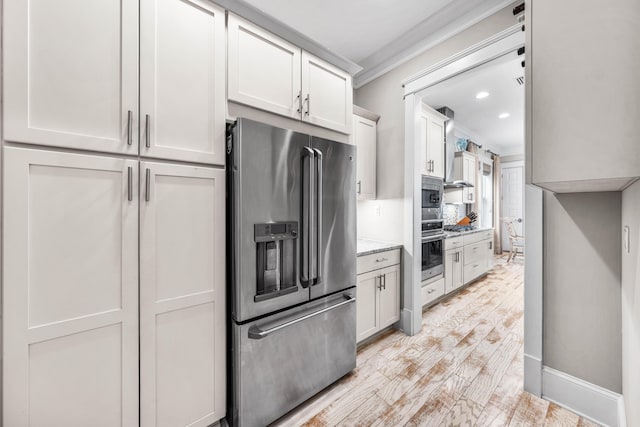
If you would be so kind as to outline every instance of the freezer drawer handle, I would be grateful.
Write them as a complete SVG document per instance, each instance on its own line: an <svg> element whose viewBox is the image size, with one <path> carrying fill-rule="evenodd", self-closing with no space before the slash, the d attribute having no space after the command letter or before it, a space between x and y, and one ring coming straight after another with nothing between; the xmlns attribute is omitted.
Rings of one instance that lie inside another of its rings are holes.
<svg viewBox="0 0 640 427"><path fill-rule="evenodd" d="M344 296L345 300L333 305L314 312L310 313L291 321L266 330L262 330L256 325L251 326L248 332L249 339L262 339L280 330L304 321L308 319L327 312L348 304L354 303L356 299L350 296Z"/></svg>

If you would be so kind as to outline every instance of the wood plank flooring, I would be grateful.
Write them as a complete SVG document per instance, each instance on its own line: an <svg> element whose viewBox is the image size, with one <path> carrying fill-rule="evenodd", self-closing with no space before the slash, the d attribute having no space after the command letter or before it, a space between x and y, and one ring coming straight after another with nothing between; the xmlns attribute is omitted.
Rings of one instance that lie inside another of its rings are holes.
<svg viewBox="0 0 640 427"><path fill-rule="evenodd" d="M523 263L521 258L506 264L506 257L499 257L491 273L452 297L432 307L423 314L423 327L420 334L410 337L398 331L390 331L358 350L356 370L275 422L273 426L578 426L596 425L562 408L523 391Z"/></svg>

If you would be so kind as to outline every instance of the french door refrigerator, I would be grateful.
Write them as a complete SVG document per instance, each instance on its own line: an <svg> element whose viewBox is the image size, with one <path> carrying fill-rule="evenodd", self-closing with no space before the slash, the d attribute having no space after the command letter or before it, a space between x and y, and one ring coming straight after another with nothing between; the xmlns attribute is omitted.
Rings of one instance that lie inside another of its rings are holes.
<svg viewBox="0 0 640 427"><path fill-rule="evenodd" d="M355 146L310 136L240 117L229 132L228 150L230 242L232 253L230 271L232 365L230 418L233 424L242 427L265 426L354 369L356 365L356 235Z"/></svg>

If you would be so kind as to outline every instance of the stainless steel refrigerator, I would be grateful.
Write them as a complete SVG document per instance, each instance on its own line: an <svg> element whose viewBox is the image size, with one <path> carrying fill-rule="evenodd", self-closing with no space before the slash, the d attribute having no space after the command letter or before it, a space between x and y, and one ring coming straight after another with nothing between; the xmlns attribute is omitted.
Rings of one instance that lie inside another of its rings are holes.
<svg viewBox="0 0 640 427"><path fill-rule="evenodd" d="M246 119L240 117L230 132L228 148L230 241L232 262L230 267L231 301L232 372L230 417L234 425L248 427L267 425L354 369L356 365L356 234L355 147Z"/></svg>

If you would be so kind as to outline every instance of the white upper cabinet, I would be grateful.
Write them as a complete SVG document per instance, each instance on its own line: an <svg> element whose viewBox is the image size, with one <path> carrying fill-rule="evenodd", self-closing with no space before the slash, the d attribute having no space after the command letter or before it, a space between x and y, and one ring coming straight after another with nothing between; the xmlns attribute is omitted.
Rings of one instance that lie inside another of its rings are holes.
<svg viewBox="0 0 640 427"><path fill-rule="evenodd" d="M224 165L225 117L225 11L207 1L193 0L141 0L140 31L140 120L141 134L140 155L149 157Z"/></svg>
<svg viewBox="0 0 640 427"><path fill-rule="evenodd" d="M225 365L226 340L225 335L225 195L224 170L218 169L162 163L141 162L142 189L140 193L140 346L141 426L208 426L222 418L225 413L226 370Z"/></svg>
<svg viewBox="0 0 640 427"><path fill-rule="evenodd" d="M527 183L532 183L555 192L619 191L640 175L640 119L640 92L638 88L638 70L640 65L640 3L636 0L621 0L610 3L591 3L587 5L581 0L526 0L526 103Z"/></svg>
<svg viewBox="0 0 640 427"><path fill-rule="evenodd" d="M234 101L293 118L300 119L301 107L301 49L230 13L228 19L228 99Z"/></svg>
<svg viewBox="0 0 640 427"><path fill-rule="evenodd" d="M302 56L302 120L344 133L351 133L352 116L353 92L350 75L308 53L303 51Z"/></svg>
<svg viewBox="0 0 640 427"><path fill-rule="evenodd" d="M4 139L10 141L117 153L138 154L138 0L114 0L92 1L69 0L47 1L4 0L3 5L3 35Z"/></svg>
<svg viewBox="0 0 640 427"><path fill-rule="evenodd" d="M419 142L420 146L418 151L421 157L421 174L435 177L444 178L444 145L446 116L441 114L429 107L423 104L419 114L419 123L420 127L419 138Z"/></svg>
<svg viewBox="0 0 640 427"><path fill-rule="evenodd" d="M230 13L228 19L228 69L227 92L228 100L244 104L347 134L352 131L352 104L353 100L351 75L346 73L274 35Z"/></svg>
<svg viewBox="0 0 640 427"><path fill-rule="evenodd" d="M138 162L134 160L9 147L5 147L4 190L5 203L3 207L4 226L3 245L7 249L3 255L3 413L2 426L138 426Z"/></svg>
<svg viewBox="0 0 640 427"><path fill-rule="evenodd" d="M372 199L376 199L376 132L377 126L375 121L353 114L353 139L357 149L356 189L359 200Z"/></svg>
<svg viewBox="0 0 640 427"><path fill-rule="evenodd" d="M454 179L469 182L474 187L465 187L461 189L452 190L454 192L461 192L462 196L461 203L474 203L476 199L476 175L477 167L476 156L469 152L463 151L465 152L456 152L454 159Z"/></svg>

